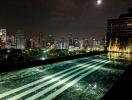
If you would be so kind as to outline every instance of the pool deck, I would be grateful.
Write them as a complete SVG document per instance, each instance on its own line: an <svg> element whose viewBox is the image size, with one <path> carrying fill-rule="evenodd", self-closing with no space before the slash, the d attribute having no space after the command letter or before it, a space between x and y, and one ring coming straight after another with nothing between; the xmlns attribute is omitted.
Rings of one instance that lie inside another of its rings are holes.
<svg viewBox="0 0 132 100"><path fill-rule="evenodd" d="M103 100L132 100L132 62L128 67L127 69L121 76L117 81L112 87L105 95L102 99Z"/></svg>

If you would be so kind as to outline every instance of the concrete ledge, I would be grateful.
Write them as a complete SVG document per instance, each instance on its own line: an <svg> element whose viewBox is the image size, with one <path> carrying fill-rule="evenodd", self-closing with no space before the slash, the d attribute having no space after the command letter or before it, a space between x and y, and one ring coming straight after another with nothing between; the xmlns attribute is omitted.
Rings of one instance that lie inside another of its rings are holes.
<svg viewBox="0 0 132 100"><path fill-rule="evenodd" d="M43 61L42 60L30 61L25 62L27 61L23 62L15 63L12 63L0 64L0 73L7 72L15 70L18 70L28 68L42 65L55 63L58 62L70 60L84 57L96 55L101 54L106 52L90 52L90 53L78 55L73 56L61 57L57 58L47 59Z"/></svg>

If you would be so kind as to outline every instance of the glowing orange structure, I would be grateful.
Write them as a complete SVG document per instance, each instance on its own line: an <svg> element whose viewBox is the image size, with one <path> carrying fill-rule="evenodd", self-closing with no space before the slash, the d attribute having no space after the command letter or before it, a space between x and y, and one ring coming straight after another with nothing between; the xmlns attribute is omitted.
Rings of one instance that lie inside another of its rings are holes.
<svg viewBox="0 0 132 100"><path fill-rule="evenodd" d="M132 53L132 8L131 8L127 11L129 12L125 14L121 14L118 19L114 19L108 20L107 25L107 50L111 52L121 52Z"/></svg>
<svg viewBox="0 0 132 100"><path fill-rule="evenodd" d="M107 49L109 52L118 52L131 53L132 52L132 48L129 46L123 47L125 48L119 48L121 47L119 43L118 42L118 38L116 38L115 43L114 41L113 46L111 41L110 39L109 45Z"/></svg>

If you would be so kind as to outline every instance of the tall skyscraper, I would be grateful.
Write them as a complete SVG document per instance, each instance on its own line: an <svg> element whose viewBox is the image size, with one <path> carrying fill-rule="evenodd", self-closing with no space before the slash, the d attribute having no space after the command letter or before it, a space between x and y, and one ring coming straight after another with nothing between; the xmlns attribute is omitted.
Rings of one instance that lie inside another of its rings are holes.
<svg viewBox="0 0 132 100"><path fill-rule="evenodd" d="M16 36L16 48L19 49L25 49L25 39L24 34L20 33L17 33Z"/></svg>
<svg viewBox="0 0 132 100"><path fill-rule="evenodd" d="M63 37L59 42L59 49L65 49L65 42Z"/></svg>
<svg viewBox="0 0 132 100"><path fill-rule="evenodd" d="M53 35L49 34L48 37L46 44L46 47L50 49L54 49L55 47L55 41Z"/></svg>
<svg viewBox="0 0 132 100"><path fill-rule="evenodd" d="M71 33L68 34L69 44L69 51L74 51L74 43L73 34Z"/></svg>
<svg viewBox="0 0 132 100"><path fill-rule="evenodd" d="M115 46L114 47L118 46L119 48L120 49L127 48L129 47L127 46L132 47L132 8L131 8L127 11L129 12L125 14L121 14L118 19L114 19L108 20L107 25L107 47L109 47L109 50L110 48L109 46L112 46L110 47Z"/></svg>
<svg viewBox="0 0 132 100"><path fill-rule="evenodd" d="M6 36L7 32L6 29L0 29L0 48L5 48L6 40Z"/></svg>
<svg viewBox="0 0 132 100"><path fill-rule="evenodd" d="M83 42L84 44L84 40L82 39L79 41L80 45L80 50L83 50L84 49L83 44L84 46Z"/></svg>
<svg viewBox="0 0 132 100"><path fill-rule="evenodd" d="M71 33L68 34L69 42L69 46L73 46L74 45L73 34Z"/></svg>
<svg viewBox="0 0 132 100"><path fill-rule="evenodd" d="M38 33L38 48L42 48L42 40L43 38L42 33Z"/></svg>
<svg viewBox="0 0 132 100"><path fill-rule="evenodd" d="M9 35L5 38L7 38L6 41L6 48L11 49L9 48L14 48L15 50L16 46L16 39L15 35L11 34L13 35Z"/></svg>
<svg viewBox="0 0 132 100"><path fill-rule="evenodd" d="M84 41L83 45L84 49L87 49L89 45L89 40L88 39L84 39Z"/></svg>

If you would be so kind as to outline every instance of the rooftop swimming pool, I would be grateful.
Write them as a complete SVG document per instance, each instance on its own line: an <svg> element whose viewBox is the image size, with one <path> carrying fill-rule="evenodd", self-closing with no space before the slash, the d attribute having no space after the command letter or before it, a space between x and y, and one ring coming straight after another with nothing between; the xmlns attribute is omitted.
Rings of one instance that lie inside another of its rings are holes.
<svg viewBox="0 0 132 100"><path fill-rule="evenodd" d="M100 100L105 94L112 86L123 73L126 69L129 64L130 64L131 58L132 56L129 54L113 53L109 53L107 54L103 54L94 56L86 57L78 59L61 62L40 66L38 66L21 70L9 72L0 74L0 100L52 100L50 99L59 100ZM9 66L12 67L14 66Z"/></svg>

